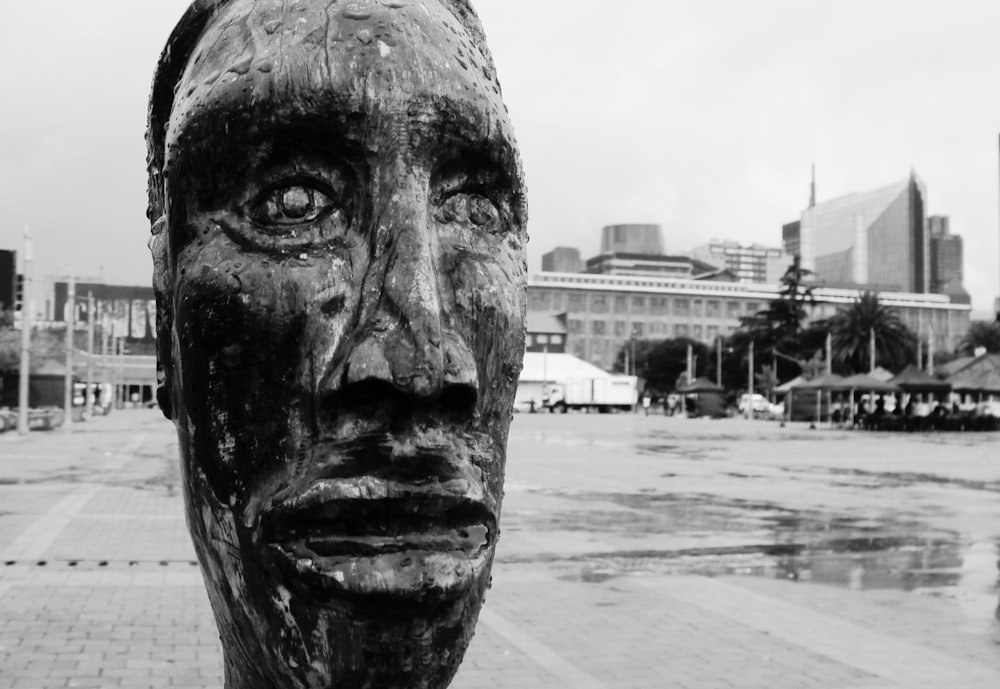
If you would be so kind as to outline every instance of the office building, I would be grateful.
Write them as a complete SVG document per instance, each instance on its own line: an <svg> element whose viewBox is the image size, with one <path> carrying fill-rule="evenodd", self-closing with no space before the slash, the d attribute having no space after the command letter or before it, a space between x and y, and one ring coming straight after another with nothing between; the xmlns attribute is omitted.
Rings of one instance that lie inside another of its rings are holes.
<svg viewBox="0 0 1000 689"><path fill-rule="evenodd" d="M571 273L584 271L584 264L582 260L578 249L571 247L557 247L542 256L542 270L545 272L562 272Z"/></svg>
<svg viewBox="0 0 1000 689"><path fill-rule="evenodd" d="M961 236L950 234L949 220L948 216L931 216L927 219L930 253L930 291L936 293L945 293L949 290L954 290L963 284L963 241Z"/></svg>
<svg viewBox="0 0 1000 689"><path fill-rule="evenodd" d="M16 262L16 252L8 250L0 250L0 310L14 309L16 300L17 285Z"/></svg>
<svg viewBox="0 0 1000 689"><path fill-rule="evenodd" d="M690 252L691 258L726 269L735 276L737 282L751 284L777 283L792 262L792 257L786 254L782 249L755 244L746 246L730 240L712 240L711 242L698 246Z"/></svg>
<svg viewBox="0 0 1000 689"><path fill-rule="evenodd" d="M871 286L911 293L925 293L930 291L929 243L926 228L926 187L914 172L907 179L870 191L850 194L811 206L802 212L800 224L800 252L803 267L812 270L820 283Z"/></svg>
<svg viewBox="0 0 1000 689"><path fill-rule="evenodd" d="M801 221L793 221L782 226L782 247L785 253L790 256L800 255L800 243Z"/></svg>
<svg viewBox="0 0 1000 689"><path fill-rule="evenodd" d="M586 272L592 274L670 277L690 279L710 279L728 281L734 281L735 277L716 265L707 263L688 256L675 256L616 252L599 255L586 261Z"/></svg>
<svg viewBox="0 0 1000 689"><path fill-rule="evenodd" d="M637 338L659 340L686 336L711 345L719 336L729 336L741 326L741 318L757 313L780 294L779 284L752 284L644 276L542 273L528 281L528 318L543 316L560 319L566 330L565 351L610 372L618 353L634 333ZM934 333L936 351L953 351L968 329L971 311L970 304L955 303L945 295L884 292L879 295L883 303L896 309L904 322L913 332ZM819 287L814 290L815 304L810 310L809 319L828 318L857 299L862 291L858 289Z"/></svg>
<svg viewBox="0 0 1000 689"><path fill-rule="evenodd" d="M661 226L657 224L617 224L603 227L600 254L611 254L616 253L631 254L664 255Z"/></svg>

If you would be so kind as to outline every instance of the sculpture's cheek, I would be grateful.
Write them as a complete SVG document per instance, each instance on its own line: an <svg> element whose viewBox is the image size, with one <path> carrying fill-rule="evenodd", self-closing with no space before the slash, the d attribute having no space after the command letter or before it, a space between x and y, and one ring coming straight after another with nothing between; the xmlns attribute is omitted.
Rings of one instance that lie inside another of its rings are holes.
<svg viewBox="0 0 1000 689"><path fill-rule="evenodd" d="M185 269L177 281L175 326L184 411L193 426L191 457L203 469L219 499L227 503L234 498L242 502L258 483L292 456L307 430L314 376L309 362L317 351L335 350L351 312L351 282L339 277L330 260L307 263L248 255L210 245L185 257L178 265Z"/></svg>

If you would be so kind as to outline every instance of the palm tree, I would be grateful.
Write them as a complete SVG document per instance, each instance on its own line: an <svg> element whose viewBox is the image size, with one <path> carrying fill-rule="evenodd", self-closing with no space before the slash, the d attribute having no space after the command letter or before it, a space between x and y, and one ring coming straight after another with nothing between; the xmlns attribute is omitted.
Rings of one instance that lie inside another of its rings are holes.
<svg viewBox="0 0 1000 689"><path fill-rule="evenodd" d="M978 348L983 348L989 353L1000 353L1000 323L983 321L973 321L959 346L959 350L963 355L972 356Z"/></svg>
<svg viewBox="0 0 1000 689"><path fill-rule="evenodd" d="M875 365L881 365L896 372L915 360L917 338L901 320L896 309L882 304L875 292L866 291L851 305L841 309L830 319L829 324L832 335L833 361L839 370L847 372L868 372L872 367L870 359L870 349L871 337L874 332L876 352Z"/></svg>

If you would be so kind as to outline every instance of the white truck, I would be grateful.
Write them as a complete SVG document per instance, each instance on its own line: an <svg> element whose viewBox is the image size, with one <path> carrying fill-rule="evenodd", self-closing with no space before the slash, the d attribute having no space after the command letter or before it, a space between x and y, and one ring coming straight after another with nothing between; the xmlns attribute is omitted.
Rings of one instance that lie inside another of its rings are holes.
<svg viewBox="0 0 1000 689"><path fill-rule="evenodd" d="M547 393L543 401L543 406L553 412L565 413L570 410L596 411L600 413L609 413L616 410L631 411L637 402L637 376L613 375L604 377L574 379L551 383L547 387Z"/></svg>

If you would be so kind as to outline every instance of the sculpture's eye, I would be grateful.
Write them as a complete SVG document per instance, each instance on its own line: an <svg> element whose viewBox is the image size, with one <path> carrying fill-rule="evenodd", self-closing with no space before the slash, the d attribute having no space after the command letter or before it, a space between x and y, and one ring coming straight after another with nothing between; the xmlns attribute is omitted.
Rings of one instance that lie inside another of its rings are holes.
<svg viewBox="0 0 1000 689"><path fill-rule="evenodd" d="M314 165L308 171L301 164L294 170L279 169L263 184L251 185L246 191L240 204L240 213L245 221L232 224L231 231L238 240L261 250L296 251L343 241L349 234L352 217L354 185L350 173L338 167Z"/></svg>
<svg viewBox="0 0 1000 689"><path fill-rule="evenodd" d="M495 204L488 198L479 193L471 192L467 193L459 192L449 196L440 204L436 214L436 219L443 223L460 223L484 231L493 233L502 231L498 210Z"/></svg>
<svg viewBox="0 0 1000 689"><path fill-rule="evenodd" d="M335 202L323 191L303 183L293 183L274 187L264 192L249 204L248 213L255 222L263 227L277 229L279 233L293 227L314 222L338 209Z"/></svg>

